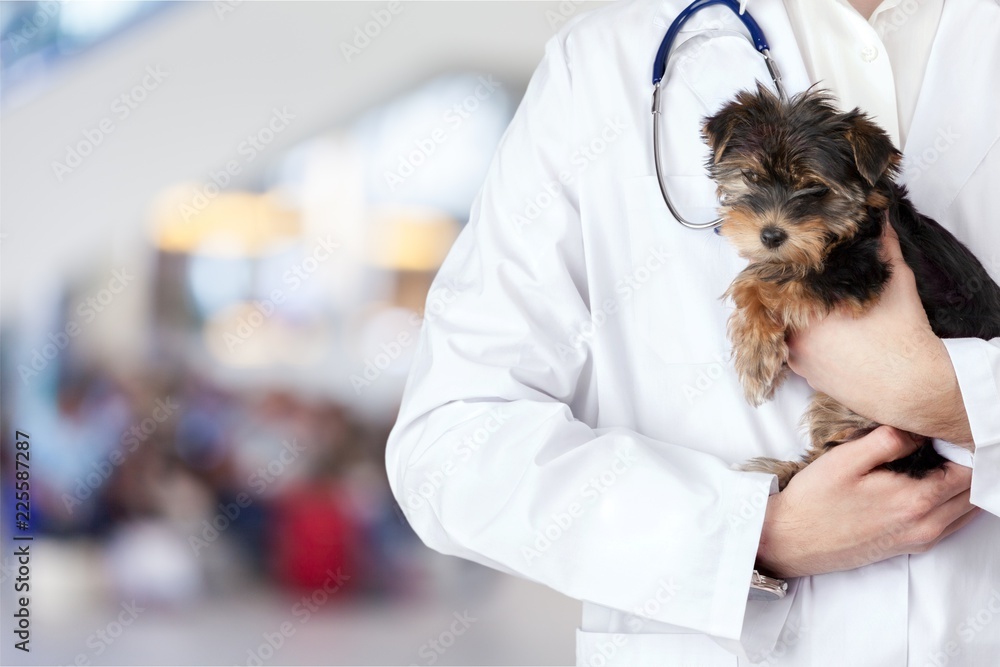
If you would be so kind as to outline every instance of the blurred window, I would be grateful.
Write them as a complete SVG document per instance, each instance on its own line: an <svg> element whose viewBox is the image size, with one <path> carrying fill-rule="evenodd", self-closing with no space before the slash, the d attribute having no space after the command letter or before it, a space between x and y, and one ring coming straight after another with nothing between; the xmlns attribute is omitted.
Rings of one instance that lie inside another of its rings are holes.
<svg viewBox="0 0 1000 667"><path fill-rule="evenodd" d="M361 144L366 156L364 176L367 201L374 205L386 204L426 206L442 211L461 221L466 220L473 200L481 186L497 146L513 114L514 100L505 83L491 75L474 72L457 72L438 76L366 113L352 127L354 135Z"/></svg>
<svg viewBox="0 0 1000 667"><path fill-rule="evenodd" d="M106 42L172 4L161 0L134 0L79 2L44 1L0 2L0 100L9 101L11 92L30 84L36 86L59 64L102 42Z"/></svg>

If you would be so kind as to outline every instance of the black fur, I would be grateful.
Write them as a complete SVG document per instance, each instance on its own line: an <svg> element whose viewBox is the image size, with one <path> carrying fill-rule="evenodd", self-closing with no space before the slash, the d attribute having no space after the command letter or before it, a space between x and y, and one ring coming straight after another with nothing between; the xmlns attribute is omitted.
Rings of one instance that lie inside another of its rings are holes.
<svg viewBox="0 0 1000 667"><path fill-rule="evenodd" d="M813 271L806 275L804 281L826 305L832 307L851 296L863 301L869 301L880 295L891 277L891 266L880 258L881 214L872 209L855 236L831 249L821 272Z"/></svg>
<svg viewBox="0 0 1000 667"><path fill-rule="evenodd" d="M905 187L892 183L890 189L889 220L898 236L904 260L914 273L919 294L933 331L940 338L981 338L989 340L1000 336L1000 288L977 258L952 234L934 220L918 212L908 197ZM807 280L818 296L831 305L847 295L870 296L879 294L889 279L889 266L878 256L882 213L874 210L857 236L832 250L823 272L810 275ZM945 461L931 446L923 446L911 455L885 465L888 469L918 478L944 465Z"/></svg>
<svg viewBox="0 0 1000 667"><path fill-rule="evenodd" d="M977 258L953 235L932 219L919 213L910 202L903 187L896 185L894 189L890 220L899 237L903 257L915 274L919 293L934 333L940 338L980 338L988 340L1000 336L1000 289Z"/></svg>
<svg viewBox="0 0 1000 667"><path fill-rule="evenodd" d="M722 210L740 213L731 217L733 240L754 259L756 279L781 284L799 280L814 298L831 309L848 300L864 304L880 297L891 277L891 266L881 257L881 239L886 218L896 231L904 260L914 273L919 295L934 333L941 338L1000 338L1000 288L976 257L954 235L916 210L903 187L895 183L901 156L886 133L858 110L839 114L833 97L828 92L811 89L784 102L760 84L756 92L744 91L703 124L703 134L712 149L707 167L722 194L730 195ZM784 231L793 236L800 225L813 224L818 217L829 226L825 237L808 237L812 244L826 242L826 254L807 263L776 252L764 251L754 235L758 225L784 225ZM923 446L910 456L885 466L918 478L945 463L931 446Z"/></svg>

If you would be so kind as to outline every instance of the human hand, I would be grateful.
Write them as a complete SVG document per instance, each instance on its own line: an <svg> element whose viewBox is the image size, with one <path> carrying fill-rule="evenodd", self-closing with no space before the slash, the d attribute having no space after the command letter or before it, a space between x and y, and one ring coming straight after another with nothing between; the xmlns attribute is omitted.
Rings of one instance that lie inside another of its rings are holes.
<svg viewBox="0 0 1000 667"><path fill-rule="evenodd" d="M785 490L769 497L757 559L758 567L768 574L780 577L796 577L852 569L902 554L924 552L973 519L980 510L969 503L972 470L950 462L920 480L879 468L882 464L901 458L915 451L917 444L908 434L888 426L882 426L862 438L835 447L807 466L791 480Z"/></svg>
<svg viewBox="0 0 1000 667"><path fill-rule="evenodd" d="M897 235L889 224L882 241L884 256L892 265L892 278L877 303L858 318L839 309L788 338L789 367L818 391L822 391L858 413L875 421L912 432L939 438L973 448L970 428L954 369L944 344L933 332L920 300L913 273L903 259Z"/></svg>

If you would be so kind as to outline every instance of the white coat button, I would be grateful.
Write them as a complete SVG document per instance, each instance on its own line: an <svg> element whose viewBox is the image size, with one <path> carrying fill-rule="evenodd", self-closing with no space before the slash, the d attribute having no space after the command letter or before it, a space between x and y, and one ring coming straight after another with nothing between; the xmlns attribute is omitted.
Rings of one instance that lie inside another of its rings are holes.
<svg viewBox="0 0 1000 667"><path fill-rule="evenodd" d="M862 59L866 62L871 62L875 60L878 56L879 52L877 48L873 46L865 46L861 51L861 55Z"/></svg>

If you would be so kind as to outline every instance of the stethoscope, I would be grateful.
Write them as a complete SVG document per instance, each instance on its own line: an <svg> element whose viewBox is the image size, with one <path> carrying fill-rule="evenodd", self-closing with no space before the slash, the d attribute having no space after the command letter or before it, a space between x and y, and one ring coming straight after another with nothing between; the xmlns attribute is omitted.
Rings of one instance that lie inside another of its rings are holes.
<svg viewBox="0 0 1000 667"><path fill-rule="evenodd" d="M654 89L652 99L654 160L658 182L664 200L671 214L684 226L693 229L704 229L716 227L723 221L719 218L709 222L699 223L692 222L683 217L670 199L662 172L660 151L659 116L661 112L660 95L670 53L677 35L683 26L696 12L713 5L720 4L730 9L742 22L749 32L754 46L763 57L767 68L781 100L787 100L777 67L769 52L769 46L762 30L749 13L745 12L745 0L696 0L684 9L671 24L656 54L653 70L653 81Z"/></svg>

